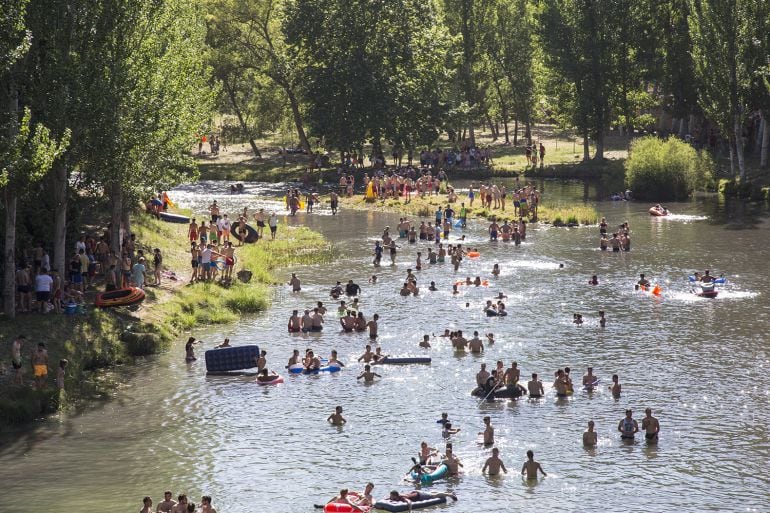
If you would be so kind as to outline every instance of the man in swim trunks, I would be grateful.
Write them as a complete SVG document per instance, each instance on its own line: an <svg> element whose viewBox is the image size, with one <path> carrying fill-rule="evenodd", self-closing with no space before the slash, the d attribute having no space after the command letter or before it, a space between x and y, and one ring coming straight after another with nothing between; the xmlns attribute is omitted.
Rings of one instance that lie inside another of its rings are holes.
<svg viewBox="0 0 770 513"><path fill-rule="evenodd" d="M477 433L483 436L483 444L486 446L494 444L494 428L491 424L491 418L488 416L484 416L483 420L485 427L484 431Z"/></svg>
<svg viewBox="0 0 770 513"><path fill-rule="evenodd" d="M456 351L465 351L468 342L463 336L462 332L460 329L452 340L452 345Z"/></svg>
<svg viewBox="0 0 770 513"><path fill-rule="evenodd" d="M488 469L488 475L495 476L499 474L501 469L505 473L507 473L507 470L503 462L499 457L499 449L495 447L492 450L492 456L487 459L482 469L482 473L486 473Z"/></svg>
<svg viewBox="0 0 770 513"><path fill-rule="evenodd" d="M468 343L468 348L470 352L475 354L479 354L484 351L484 346L481 340L478 335L478 331L474 331L474 336Z"/></svg>
<svg viewBox="0 0 770 513"><path fill-rule="evenodd" d="M323 323L324 321L323 316L320 312L318 307L313 309L313 314L311 317L311 332L321 332L323 329Z"/></svg>
<svg viewBox="0 0 770 513"><path fill-rule="evenodd" d="M299 333L301 330L301 320L298 314L298 310L293 310L290 318L288 322L288 333Z"/></svg>
<svg viewBox="0 0 770 513"><path fill-rule="evenodd" d="M547 475L542 468L539 462L534 461L534 454L532 450L527 450L527 459L522 467L521 474L527 476L527 480L536 480L538 471L545 477Z"/></svg>
<svg viewBox="0 0 770 513"><path fill-rule="evenodd" d="M374 354L371 349L371 345L367 344L365 348L365 352L359 357L357 361L359 362L364 361L362 362L368 363L372 362L374 359Z"/></svg>
<svg viewBox="0 0 770 513"><path fill-rule="evenodd" d="M305 310L303 315L301 319L301 330L304 334L312 331L312 319L310 315L310 310Z"/></svg>
<svg viewBox="0 0 770 513"><path fill-rule="evenodd" d="M617 398L620 397L621 391L621 385L619 382L619 378L617 374L612 375L612 380L613 384L609 386L610 389L613 396L613 397Z"/></svg>
<svg viewBox="0 0 770 513"><path fill-rule="evenodd" d="M365 383L372 383L375 377L381 378L382 376L371 371L371 366L367 364L364 368L364 370L356 379L358 380L363 378Z"/></svg>
<svg viewBox="0 0 770 513"><path fill-rule="evenodd" d="M266 354L267 354L265 350L261 350L260 355L260 356L255 358L255 360L258 373L259 372L266 368Z"/></svg>
<svg viewBox="0 0 770 513"><path fill-rule="evenodd" d="M598 439L597 434L594 430L594 421L592 420L588 422L588 430L583 433L583 445L587 447L593 447L597 445Z"/></svg>
<svg viewBox="0 0 770 513"><path fill-rule="evenodd" d="M642 426L641 429L645 431L645 438L648 443L656 443L658 439L658 435L660 430L660 427L658 419L652 416L652 412L651 408L646 408L645 413L646 415L642 422Z"/></svg>
<svg viewBox="0 0 770 513"><path fill-rule="evenodd" d="M627 409L625 413L625 418L620 421L618 425L618 430L621 434L621 440L633 442L635 434L639 431L638 424L636 420L632 418L632 409Z"/></svg>
<svg viewBox="0 0 770 513"><path fill-rule="evenodd" d="M36 349L31 356L31 362L33 369L35 380L34 387L39 390L45 387L47 375L48 375L48 361L49 357L44 342L39 342Z"/></svg>
<svg viewBox="0 0 770 513"><path fill-rule="evenodd" d="M556 390L558 398L566 398L568 395L569 386L569 382L565 375L564 370L560 369L556 372L556 377L553 386Z"/></svg>
<svg viewBox="0 0 770 513"><path fill-rule="evenodd" d="M600 379L593 374L593 367L587 367L587 372L582 378L582 382L584 389L588 391L592 391L595 385Z"/></svg>
<svg viewBox="0 0 770 513"><path fill-rule="evenodd" d="M374 313L372 320L368 321L366 324L369 330L369 338L373 340L378 337L378 325L379 315Z"/></svg>
<svg viewBox="0 0 770 513"><path fill-rule="evenodd" d="M257 233L260 239L262 238L265 225L265 216L264 209L260 208L258 212L254 214L254 218L256 222L257 228Z"/></svg>
<svg viewBox="0 0 770 513"><path fill-rule="evenodd" d="M490 373L486 369L486 363L482 363L479 371L476 375L476 382L479 387L485 387L486 383L490 376Z"/></svg>
<svg viewBox="0 0 770 513"><path fill-rule="evenodd" d="M346 423L346 419L342 415L343 410L342 406L336 406L335 411L327 418L327 422L331 423L331 425L336 426L341 426Z"/></svg>
<svg viewBox="0 0 770 513"><path fill-rule="evenodd" d="M533 373L532 378L527 384L528 389L530 398L540 398L545 395L544 388L542 382L538 378L537 373Z"/></svg>
<svg viewBox="0 0 770 513"><path fill-rule="evenodd" d="M453 450L451 444L447 444L446 453L441 462L447 466L449 475L457 475L459 472L459 467L463 467L463 466L459 459L453 454Z"/></svg>

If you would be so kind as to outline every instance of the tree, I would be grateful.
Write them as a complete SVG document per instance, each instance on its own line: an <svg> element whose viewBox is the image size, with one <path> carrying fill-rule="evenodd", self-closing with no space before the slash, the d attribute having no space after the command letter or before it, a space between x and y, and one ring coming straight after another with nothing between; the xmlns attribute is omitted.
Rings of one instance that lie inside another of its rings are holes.
<svg viewBox="0 0 770 513"><path fill-rule="evenodd" d="M208 41L214 50L211 61L218 79L222 81L223 88L242 127L246 129L243 118L244 102L238 100L239 94L249 95L250 83L242 80L250 73L269 78L275 86L282 90L288 102L300 145L304 150L311 150L305 131L298 92L299 78L281 33L281 17L282 5L280 0L210 0L208 20ZM258 151L252 141L252 150L258 155Z"/></svg>

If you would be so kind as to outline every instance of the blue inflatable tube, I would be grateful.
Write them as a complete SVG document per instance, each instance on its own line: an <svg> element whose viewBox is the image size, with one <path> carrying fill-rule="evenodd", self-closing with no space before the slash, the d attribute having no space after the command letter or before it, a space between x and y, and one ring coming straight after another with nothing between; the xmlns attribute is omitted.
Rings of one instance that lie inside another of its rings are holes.
<svg viewBox="0 0 770 513"><path fill-rule="evenodd" d="M431 364L431 357L387 357L374 363L377 364L392 364L396 365L413 364Z"/></svg>
<svg viewBox="0 0 770 513"><path fill-rule="evenodd" d="M258 345L249 345L245 346L236 346L209 350L205 352L205 360L207 372L212 373L221 373L253 368L256 367L256 359L260 356L260 351Z"/></svg>
<svg viewBox="0 0 770 513"><path fill-rule="evenodd" d="M300 364L295 364L288 368L288 372L295 374L317 374L321 372L328 372L332 373L336 372L341 371L341 367L335 365L333 366L324 366L316 370L308 371Z"/></svg>
<svg viewBox="0 0 770 513"><path fill-rule="evenodd" d="M446 497L434 497L427 493L421 491L417 491L419 494L419 499L412 501L411 508L413 510L420 509L446 503ZM391 501L388 499L383 499L377 501L374 505L375 509L391 512L402 512L409 511L409 506L407 503L399 501Z"/></svg>
<svg viewBox="0 0 770 513"><path fill-rule="evenodd" d="M422 484L429 484L437 480L442 478L446 475L448 471L448 467L444 464L439 464L432 473L428 474L423 473L423 474L418 476L417 472L414 470L410 472L410 475L413 480L418 481Z"/></svg>
<svg viewBox="0 0 770 513"><path fill-rule="evenodd" d="M718 284L724 284L727 282L727 278L721 277L720 277L713 280L713 283ZM688 280L693 283L697 281L694 275L688 275Z"/></svg>

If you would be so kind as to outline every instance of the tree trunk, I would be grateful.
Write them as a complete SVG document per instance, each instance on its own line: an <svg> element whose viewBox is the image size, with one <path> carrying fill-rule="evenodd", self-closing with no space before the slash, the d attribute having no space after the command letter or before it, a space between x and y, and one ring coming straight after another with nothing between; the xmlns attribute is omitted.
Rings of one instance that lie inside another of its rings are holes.
<svg viewBox="0 0 770 513"><path fill-rule="evenodd" d="M762 111L762 144L759 151L759 166L764 168L767 167L767 157L768 149L770 149L770 123L767 119L767 115L765 111Z"/></svg>
<svg viewBox="0 0 770 513"><path fill-rule="evenodd" d="M499 136L498 132L496 131L495 126L490 117L488 113L485 116L487 124L489 125L491 133L493 137L493 140L497 140Z"/></svg>
<svg viewBox="0 0 770 513"><path fill-rule="evenodd" d="M742 131L741 115L738 114L733 115L735 138L735 146L738 164L739 174L742 181L746 179L746 171L744 153L744 145Z"/></svg>
<svg viewBox="0 0 770 513"><path fill-rule="evenodd" d="M679 132L678 134L680 138L684 139L685 136L688 132L688 122L687 118L684 117L680 119Z"/></svg>
<svg viewBox="0 0 770 513"><path fill-rule="evenodd" d="M5 186L4 195L5 217L5 242L4 249L5 253L4 264L5 268L3 286L3 295L4 299L3 304L6 318L15 318L15 302L16 286L15 282L16 266L15 256L16 236L16 222L17 200L16 192L13 188L13 185L10 184Z"/></svg>
<svg viewBox="0 0 770 513"><path fill-rule="evenodd" d="M122 243L121 234L121 227L123 204L123 198L122 187L120 181L115 181L110 186L111 212L110 239L110 248L116 255L121 256L121 247Z"/></svg>
<svg viewBox="0 0 770 513"><path fill-rule="evenodd" d="M470 122L468 127L468 131L469 141L471 146L475 146L475 134L473 122Z"/></svg>
<svg viewBox="0 0 770 513"><path fill-rule="evenodd" d="M588 135L584 133L583 138L583 161L587 161L590 160L590 146L589 139Z"/></svg>
<svg viewBox="0 0 770 513"><path fill-rule="evenodd" d="M517 117L514 121L514 139L513 143L515 147L516 146L518 145L518 119Z"/></svg>
<svg viewBox="0 0 770 513"><path fill-rule="evenodd" d="M58 271L61 276L65 276L67 271L65 264L67 256L66 245L66 229L68 197L68 168L66 163L60 160L54 164L53 181L54 213L53 248L53 257L52 268Z"/></svg>
<svg viewBox="0 0 770 513"><path fill-rule="evenodd" d="M229 100L238 120L242 130L246 135L252 151L257 158L262 158L261 154L258 148L246 123L236 97L234 89L228 82L227 80L223 80L223 84L227 92Z"/></svg>
<svg viewBox="0 0 770 513"><path fill-rule="evenodd" d="M510 144L509 133L508 121L507 116L507 108L504 113L503 122L504 132L505 144L508 145Z"/></svg>
<svg viewBox="0 0 770 513"><path fill-rule="evenodd" d="M605 137L604 133L601 129L597 134L596 139L596 152L594 158L595 161L603 162L604 158L604 143Z"/></svg>
<svg viewBox="0 0 770 513"><path fill-rule="evenodd" d="M309 154L311 150L309 143L305 132L297 98L293 91L290 87L284 87L289 100L292 113L300 144Z"/></svg>
<svg viewBox="0 0 770 513"><path fill-rule="evenodd" d="M527 118L525 125L525 139L528 145L532 145L532 138L531 123L529 118Z"/></svg>
<svg viewBox="0 0 770 513"><path fill-rule="evenodd" d="M728 137L729 152L730 172L731 176L734 177L736 176L735 167L735 151L734 136L732 137Z"/></svg>

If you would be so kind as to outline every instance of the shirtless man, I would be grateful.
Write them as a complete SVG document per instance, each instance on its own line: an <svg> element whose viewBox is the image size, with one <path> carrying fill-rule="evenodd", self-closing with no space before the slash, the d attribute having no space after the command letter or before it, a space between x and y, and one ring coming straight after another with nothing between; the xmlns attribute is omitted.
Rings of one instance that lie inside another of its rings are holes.
<svg viewBox="0 0 770 513"><path fill-rule="evenodd" d="M640 276L640 278L637 283L640 287L645 288L649 288L650 286L650 282L645 277L645 275L646 274L642 273L638 276Z"/></svg>
<svg viewBox="0 0 770 513"><path fill-rule="evenodd" d="M582 378L582 383L585 390L589 391L593 391L595 387L599 380L600 379L593 374L593 367L587 367L587 372Z"/></svg>
<svg viewBox="0 0 770 513"><path fill-rule="evenodd" d="M374 359L374 354L371 350L371 345L366 344L365 351L357 360L359 362L364 361L362 362L368 363L372 362Z"/></svg>
<svg viewBox="0 0 770 513"><path fill-rule="evenodd" d="M465 352L468 341L463 337L461 329L459 330L456 335L452 340L452 345L456 351L461 352Z"/></svg>
<svg viewBox="0 0 770 513"><path fill-rule="evenodd" d="M172 498L172 492L167 490L164 494L164 500L158 503L156 511L158 513L170 513L175 505L178 504Z"/></svg>
<svg viewBox="0 0 770 513"><path fill-rule="evenodd" d="M641 429L645 431L645 438L649 444L657 443L660 427L658 419L652 416L652 412L651 408L646 408L645 413L646 415L642 422Z"/></svg>
<svg viewBox="0 0 770 513"><path fill-rule="evenodd" d="M486 383L490 376L490 373L486 369L486 364L482 363L479 371L476 375L476 382L479 387L485 387Z"/></svg>
<svg viewBox="0 0 770 513"><path fill-rule="evenodd" d="M208 209L210 213L211 217L211 222L214 223L219 219L220 211L219 207L215 199L211 205L210 205Z"/></svg>
<svg viewBox="0 0 770 513"><path fill-rule="evenodd" d="M139 511L139 513L152 513L152 501L151 497L147 496L143 498L143 506Z"/></svg>
<svg viewBox="0 0 770 513"><path fill-rule="evenodd" d="M594 429L594 421L592 420L588 422L588 430L583 433L583 445L587 447L593 447L597 445L598 440L598 436Z"/></svg>
<svg viewBox="0 0 770 513"><path fill-rule="evenodd" d="M459 459L453 454L453 450L451 444L447 444L445 457L442 459L442 463L447 466L449 475L457 475L459 472L459 468L463 466Z"/></svg>
<svg viewBox="0 0 770 513"><path fill-rule="evenodd" d="M503 376L503 380L506 386L512 386L518 383L520 379L520 370L517 365L515 361L511 363L511 367L506 370Z"/></svg>
<svg viewBox="0 0 770 513"><path fill-rule="evenodd" d="M301 320L298 314L298 310L293 310L290 318L288 322L288 333L299 333L301 330Z"/></svg>
<svg viewBox="0 0 770 513"><path fill-rule="evenodd" d="M331 425L336 426L340 426L344 425L347 421L342 415L343 410L342 406L336 406L335 411L327 418L327 422L331 423Z"/></svg>
<svg viewBox="0 0 770 513"><path fill-rule="evenodd" d="M559 369L556 374L556 378L554 382L553 386L556 390L558 398L566 398L568 395L569 386L569 382L565 375L565 370Z"/></svg>
<svg viewBox="0 0 770 513"><path fill-rule="evenodd" d="M378 337L378 325L379 315L374 313L372 320L368 321L366 324L369 330L369 338L373 340Z"/></svg>
<svg viewBox="0 0 770 513"><path fill-rule="evenodd" d="M527 384L528 389L530 398L534 398L534 399L543 397L545 393L544 388L542 382L538 378L537 373L533 373L532 378Z"/></svg>
<svg viewBox="0 0 770 513"><path fill-rule="evenodd" d="M613 397L617 398L620 397L621 393L621 385L619 382L619 378L617 374L612 375L612 380L613 384L609 386L610 389L613 396Z"/></svg>
<svg viewBox="0 0 770 513"><path fill-rule="evenodd" d="M351 506L352 510L361 512L366 511L358 506L358 503L352 502L348 497L349 489L341 489L340 494L329 501L328 504L346 504Z"/></svg>
<svg viewBox="0 0 770 513"><path fill-rule="evenodd" d="M632 442L634 439L635 434L639 431L638 423L632 416L632 409L627 409L625 413L625 418L620 421L618 425L618 430L621 434L621 439L625 441Z"/></svg>
<svg viewBox="0 0 770 513"><path fill-rule="evenodd" d="M340 319L340 323L343 329L343 331L349 333L354 331L356 327L356 319L353 315L351 311L347 311L344 316Z"/></svg>
<svg viewBox="0 0 770 513"><path fill-rule="evenodd" d="M210 496L202 496L201 499L200 509L200 513L217 513L216 509L212 507L211 502L212 500Z"/></svg>
<svg viewBox="0 0 770 513"><path fill-rule="evenodd" d="M313 313L311 316L311 332L321 332L323 329L323 323L324 321L323 316L320 312L318 307L313 309Z"/></svg>
<svg viewBox="0 0 770 513"><path fill-rule="evenodd" d="M49 358L48 353L43 342L39 342L36 350L31 353L31 366L32 364L35 380L34 387L39 390L45 387L47 375L48 375L48 362Z"/></svg>
<svg viewBox="0 0 770 513"><path fill-rule="evenodd" d="M479 354L484 351L484 346L481 340L478 335L478 331L474 331L474 336L468 343L468 347L471 353Z"/></svg>
<svg viewBox="0 0 770 513"><path fill-rule="evenodd" d="M486 446L494 444L494 428L491 424L491 420L489 416L484 416L483 420L485 427L484 431L478 434L483 436L483 444Z"/></svg>
<svg viewBox="0 0 770 513"><path fill-rule="evenodd" d="M381 378L382 376L378 374L371 371L371 366L367 364L364 368L364 372L361 373L356 379L358 380L363 378L365 383L370 383L374 382L375 377Z"/></svg>
<svg viewBox="0 0 770 513"><path fill-rule="evenodd" d="M16 280L17 290L19 297L19 312L27 312L31 311L31 293L32 289L29 265L25 265L16 272Z"/></svg>
<svg viewBox="0 0 770 513"><path fill-rule="evenodd" d="M265 216L264 209L259 209L259 211L253 215L256 222L257 228L257 233L260 239L262 238L265 225Z"/></svg>
<svg viewBox="0 0 770 513"><path fill-rule="evenodd" d="M482 473L488 473L489 476L495 476L499 474L501 469L505 473L507 473L507 470L503 462L499 457L499 448L492 448L492 456L487 459L482 469Z"/></svg>
<svg viewBox="0 0 770 513"><path fill-rule="evenodd" d="M424 348L431 348L431 346L429 340L429 334L428 336L427 334L423 336L423 340L419 343L419 347Z"/></svg>
<svg viewBox="0 0 770 513"><path fill-rule="evenodd" d="M295 273L292 273L291 278L288 284L292 286L292 292L297 293L301 291L301 286L300 281L297 277Z"/></svg>
<svg viewBox="0 0 770 513"><path fill-rule="evenodd" d="M295 349L294 348L292 356L289 359L287 364L287 368L288 368L296 364L301 363L300 359L299 350Z"/></svg>
<svg viewBox="0 0 770 513"><path fill-rule="evenodd" d="M266 368L266 354L267 354L265 350L261 350L260 353L259 357L256 357L255 360L258 373L262 371L262 369Z"/></svg>
<svg viewBox="0 0 770 513"><path fill-rule="evenodd" d="M310 310L305 310L303 315L301 319L301 329L303 333L307 333L312 331L312 319L310 315Z"/></svg>
<svg viewBox="0 0 770 513"><path fill-rule="evenodd" d="M527 480L537 480L538 471L545 477L547 475L542 468L539 462L534 461L534 454L532 450L528 450L526 454L528 459L524 463L522 467L521 474L527 476Z"/></svg>
<svg viewBox="0 0 770 513"><path fill-rule="evenodd" d="M302 363L306 371L313 371L321 368L321 364L320 359L316 356L312 350L308 350L305 358Z"/></svg>

